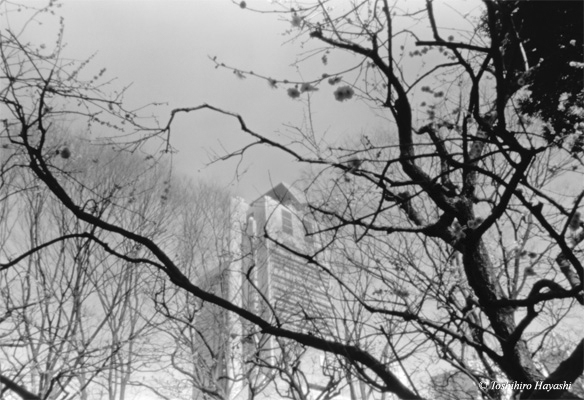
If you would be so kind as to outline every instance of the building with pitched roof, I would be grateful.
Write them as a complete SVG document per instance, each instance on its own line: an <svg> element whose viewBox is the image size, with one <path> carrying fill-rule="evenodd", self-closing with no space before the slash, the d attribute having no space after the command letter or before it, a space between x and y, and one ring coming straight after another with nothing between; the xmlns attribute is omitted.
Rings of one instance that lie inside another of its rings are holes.
<svg viewBox="0 0 584 400"><path fill-rule="evenodd" d="M324 329L324 321L330 302L327 294L328 288L328 276L314 263L306 257L313 255L319 246L314 223L306 211L303 200L303 194L285 183L281 183L251 203L246 213L247 227L243 247L248 256L244 263L244 272L246 277L243 287L246 294L247 307L257 312L268 320L277 320L284 327L307 332L313 329ZM320 326L315 325L308 321L320 321Z"/></svg>
<svg viewBox="0 0 584 400"><path fill-rule="evenodd" d="M328 275L317 263L323 263L318 228L307 209L302 192L285 183L280 183L249 204L239 197L232 200L232 220L229 238L229 257L213 276L221 278L220 293L230 301L251 311L265 319L284 328L323 337L334 337L334 297ZM225 391L229 393L229 400L247 400L253 391L256 399L298 398L289 393L290 379L298 379L298 386L308 398L323 398L341 400L355 398L355 384L347 385L346 374L334 355L306 348L296 343L263 335L256 327L241 320L236 315L228 314L225 318L225 328L229 330L229 345L225 346L223 356ZM326 391L329 397L318 397Z"/></svg>

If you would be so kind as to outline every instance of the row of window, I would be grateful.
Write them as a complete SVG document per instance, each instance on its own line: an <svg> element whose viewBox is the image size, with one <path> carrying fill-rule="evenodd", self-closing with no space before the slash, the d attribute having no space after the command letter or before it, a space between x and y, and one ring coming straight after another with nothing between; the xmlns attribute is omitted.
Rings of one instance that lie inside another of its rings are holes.
<svg viewBox="0 0 584 400"><path fill-rule="evenodd" d="M292 216L292 212L283 208L281 211L282 221L282 232L288 235L293 235L294 233L293 221ZM304 226L306 231L309 235L305 235L305 240L312 243L314 241L314 237L310 233L314 232L312 223L305 221Z"/></svg>

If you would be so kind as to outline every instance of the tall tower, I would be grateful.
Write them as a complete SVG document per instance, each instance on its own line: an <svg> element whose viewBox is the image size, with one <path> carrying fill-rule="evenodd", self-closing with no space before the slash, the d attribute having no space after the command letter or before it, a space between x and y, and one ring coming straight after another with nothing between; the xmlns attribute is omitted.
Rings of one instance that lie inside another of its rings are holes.
<svg viewBox="0 0 584 400"><path fill-rule="evenodd" d="M306 212L301 193L282 182L250 204L239 198L232 198L226 247L222 261L216 269L208 272L206 278L212 291L234 304L247 309L273 323L294 331L326 336L326 318L330 316L330 302L327 296L328 276L314 263L301 255L312 255L320 244L314 234L315 225ZM204 329L212 327L217 334L211 336L213 351L218 357L218 373L221 377L221 389L228 400L245 400L251 387L260 388L263 398L279 398L273 390L283 382L278 382L276 370L271 366L281 366L286 354L294 353L298 356L306 351L298 344L263 335L236 315L213 307L205 315L213 318L200 318ZM315 370L320 368L319 355L313 352L310 356L310 364ZM302 360L309 360L305 353Z"/></svg>
<svg viewBox="0 0 584 400"><path fill-rule="evenodd" d="M247 212L248 230L243 246L248 256L244 264L244 294L247 307L269 320L278 323L283 327L307 333L325 330L325 320L330 303L327 296L328 276L315 264L304 256L313 254L318 242L314 234L315 225L308 214L300 193L286 183L281 183L251 203Z"/></svg>
<svg viewBox="0 0 584 400"><path fill-rule="evenodd" d="M322 246L317 235L318 228L308 212L303 200L303 194L285 183L280 183L248 205L242 199L235 199L232 203L228 262L220 269L226 287L222 295L235 304L251 311L264 319L287 329L323 337L334 337L334 303L329 282L329 275L317 263L322 262L316 254ZM275 365L283 359L286 352L299 356L300 363L296 365L302 372L304 389L314 396L331 389L326 384L333 375L345 386L329 393L330 398L341 400L358 397L370 399L377 397L364 383L347 377L333 355L312 349L306 349L296 343L271 337L265 337L252 326L230 314L226 321L226 327L230 332L229 344L226 348L226 369L231 382L229 400L245 400L251 387L258 382L259 392L255 391L258 399L273 399L282 398L280 390L287 384L270 364ZM390 368L400 376L403 372L397 365ZM261 365L255 369L249 365Z"/></svg>

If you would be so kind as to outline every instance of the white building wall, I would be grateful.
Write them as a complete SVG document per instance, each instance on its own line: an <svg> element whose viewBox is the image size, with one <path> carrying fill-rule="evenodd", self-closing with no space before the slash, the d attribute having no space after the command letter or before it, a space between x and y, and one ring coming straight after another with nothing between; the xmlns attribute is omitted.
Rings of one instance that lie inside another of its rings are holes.
<svg viewBox="0 0 584 400"><path fill-rule="evenodd" d="M234 198L231 202L230 212L231 218L229 241L229 264L223 272L225 281L225 291L224 295L228 301L232 302L235 306L243 307L242 276L244 255L242 245L246 227L246 217L249 206L242 198ZM227 315L227 328L230 332L227 336L230 342L227 347L226 364L228 378L227 383L229 396L229 400L242 400L247 398L247 393L245 393L245 378L243 374L244 369L243 362L243 347L242 343L243 331L243 325L240 317L235 314L229 312Z"/></svg>
<svg viewBox="0 0 584 400"><path fill-rule="evenodd" d="M328 300L325 291L328 282L325 277L319 275L318 266L306 266L306 261L285 251L281 246L266 238L266 234L275 240L301 253L310 253L318 243L317 238L306 238L306 224L298 203L281 201L269 196L263 196L248 205L240 199L234 200L234 223L232 227L233 235L230 244L230 252L234 255L230 273L230 300L254 312L268 320L274 320L274 311L283 318L284 327L294 330L305 330L312 329L310 323L303 322L303 316L298 308L319 317L326 312L313 306L320 303L325 307ZM301 368L312 387L311 392L314 398L318 397L319 391L318 387L326 384L328 378L323 372L323 362L327 357L324 352L308 348L302 358ZM247 333L254 329L244 322L234 323L234 342L232 353L233 358L240 357L239 361L232 362L233 376L241 375L246 367L245 362L246 349L242 342L242 337L249 341ZM272 399L280 399L274 386L284 384L277 380L255 398ZM274 359L278 358L277 343L273 338L264 343L266 350L262 355ZM248 389L242 383L234 386L232 399L248 399ZM283 212L292 213L291 227L294 234L287 234L284 227ZM342 400L352 399L351 393L345 381L345 388L333 399ZM399 375L404 375L400 368L391 368ZM359 390L356 399L364 393ZM381 398L380 396L367 397L368 399ZM254 338L256 346L258 339Z"/></svg>

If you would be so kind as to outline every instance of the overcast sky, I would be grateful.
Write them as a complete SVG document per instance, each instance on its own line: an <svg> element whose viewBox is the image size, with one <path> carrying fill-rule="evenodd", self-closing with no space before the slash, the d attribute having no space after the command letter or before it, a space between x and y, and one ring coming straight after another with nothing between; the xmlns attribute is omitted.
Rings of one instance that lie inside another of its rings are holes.
<svg viewBox="0 0 584 400"><path fill-rule="evenodd" d="M251 129L276 139L290 133L288 126L300 126L307 111L305 94L301 100L291 100L286 93L287 85L272 90L265 81L251 77L241 80L228 70L216 69L209 57L214 56L229 65L277 79L309 80L340 69L339 65L350 63L351 59L337 53L329 55L328 66L320 62L320 56L302 64L299 70L292 65L302 53L315 44L314 40L303 47L301 41L291 42L291 22L281 15L252 13L249 8L274 8L267 0L250 0L246 10L227 0L157 1L123 1L63 0L57 15L65 17L65 56L81 60L96 54L90 64L94 71L107 67L106 78L117 78L117 88L131 84L125 99L132 108L153 102L168 103L152 110L162 123L166 122L172 108L192 106L208 103L242 115ZM193 178L213 180L250 201L280 181L292 183L299 175L301 166L279 151L264 147L248 152L239 166L240 180L234 183L238 159L206 167L210 153L225 154L223 149L234 150L249 143L249 137L239 130L235 120L207 111L181 116L173 124L172 145L180 151L173 158L176 170ZM335 102L331 90L322 90L312 94L311 101L316 133L327 137L330 142L345 140L381 129L384 122L370 104L356 98L343 102ZM438 8L440 20L448 25L460 9L477 2L448 1ZM30 30L36 41L47 40L47 47L55 39L47 25ZM419 8L424 2L408 0L407 7Z"/></svg>
<svg viewBox="0 0 584 400"><path fill-rule="evenodd" d="M165 102L169 105L152 109L162 122L167 119L170 109L207 103L242 114L252 129L275 138L287 132L285 125L301 125L305 102L289 99L284 86L272 90L266 82L252 77L242 80L237 78L228 70L216 69L208 56L215 56L226 64L281 79L302 80L298 70L291 66L301 51L299 42L286 44L292 37L285 32L291 29L291 23L275 15L258 14L242 9L228 0L162 1L64 1L58 13L65 18L66 56L82 60L96 53L91 63L95 71L106 66L108 78L116 77L119 86L132 83L125 100L134 108L152 102ZM194 178L212 179L227 188L234 179L237 162L224 162L208 167L209 152L223 152L222 148L234 149L249 142L249 137L239 131L235 120L206 111L179 117L173 127L172 144L180 151L173 157L177 170ZM294 182L301 167L280 152L264 147L249 152L240 166L240 172L247 171L230 189L250 201L270 188L272 183L283 181ZM370 124L373 114L361 101L335 102L330 93L315 93L313 97L318 123L316 127L320 133L327 131L330 138L346 136L354 131L360 132ZM327 69L322 66L314 70L302 70L305 80L319 76ZM38 39L53 40L44 26L35 31ZM247 1L251 7L266 7L267 1Z"/></svg>

